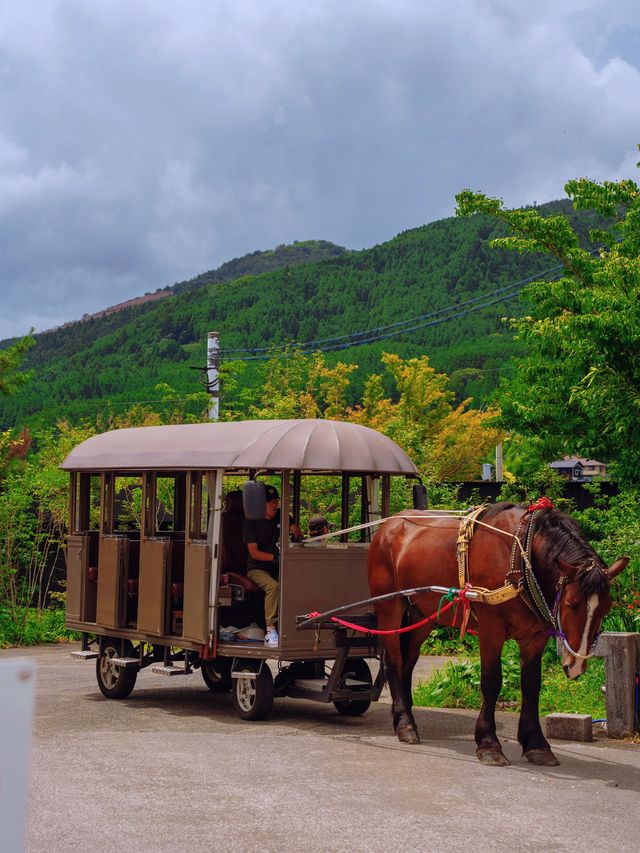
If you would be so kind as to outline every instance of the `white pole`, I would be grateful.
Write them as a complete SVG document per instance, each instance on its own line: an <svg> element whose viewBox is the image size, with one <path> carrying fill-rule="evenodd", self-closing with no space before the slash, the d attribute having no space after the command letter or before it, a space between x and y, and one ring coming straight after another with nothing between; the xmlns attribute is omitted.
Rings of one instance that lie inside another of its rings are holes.
<svg viewBox="0 0 640 853"><path fill-rule="evenodd" d="M220 357L219 332L208 332L207 349L207 387L211 400L209 411L209 421L217 421L219 418L219 369Z"/></svg>
<svg viewBox="0 0 640 853"><path fill-rule="evenodd" d="M496 455L495 478L496 482L503 482L503 468L502 447L502 443L499 443L496 447Z"/></svg>
<svg viewBox="0 0 640 853"><path fill-rule="evenodd" d="M26 824L28 805L32 727L35 686L35 666L33 660L18 657L0 661L0 756L0 818L1 848L4 853L22 853L25 848Z"/></svg>

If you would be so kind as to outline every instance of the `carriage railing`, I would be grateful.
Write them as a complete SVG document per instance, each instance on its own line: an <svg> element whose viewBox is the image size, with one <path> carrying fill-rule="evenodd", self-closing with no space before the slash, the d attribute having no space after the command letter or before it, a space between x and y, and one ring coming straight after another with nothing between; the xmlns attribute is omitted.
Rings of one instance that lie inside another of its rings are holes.
<svg viewBox="0 0 640 853"><path fill-rule="evenodd" d="M380 525L392 519L406 519L414 522L418 519L440 519L448 517L459 519L469 514L469 510L428 510L422 512L421 516L406 516L399 514L385 517L327 533L322 535L302 539L298 544L317 543L338 536Z"/></svg>
<svg viewBox="0 0 640 853"><path fill-rule="evenodd" d="M333 617L385 600L406 596L410 604L412 596L428 593L440 595L449 602L453 602L457 599L463 598L473 601L482 600L483 591L474 589L470 587L461 589L436 585L429 585L406 589L368 598L357 602L353 602L321 613L312 613L296 616L297 630L311 627L315 627L319 624L328 621L330 624Z"/></svg>

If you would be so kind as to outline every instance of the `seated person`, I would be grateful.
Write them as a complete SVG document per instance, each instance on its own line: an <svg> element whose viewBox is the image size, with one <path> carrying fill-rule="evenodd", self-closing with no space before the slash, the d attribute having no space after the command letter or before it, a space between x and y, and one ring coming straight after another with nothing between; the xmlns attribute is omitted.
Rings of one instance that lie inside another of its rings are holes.
<svg viewBox="0 0 640 853"><path fill-rule="evenodd" d="M330 530L328 522L325 516L321 515L315 515L310 518L308 528L309 526L309 534L310 538L321 536L330 533Z"/></svg>
<svg viewBox="0 0 640 853"><path fill-rule="evenodd" d="M278 617L279 593L279 556L280 522L279 495L275 486L265 485L266 501L264 518L256 520L245 519L243 531L243 539L248 548L247 575L265 594L265 618L266 626L265 645L275 647L279 645L279 640L276 626ZM290 518L290 532L296 538L302 536L298 526L292 523Z"/></svg>

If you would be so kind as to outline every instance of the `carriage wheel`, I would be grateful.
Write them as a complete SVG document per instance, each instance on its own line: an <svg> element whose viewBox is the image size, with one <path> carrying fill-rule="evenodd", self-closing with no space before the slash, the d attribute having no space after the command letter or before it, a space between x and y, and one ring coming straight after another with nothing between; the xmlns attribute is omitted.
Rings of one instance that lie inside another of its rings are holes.
<svg viewBox="0 0 640 853"><path fill-rule="evenodd" d="M113 663L112 658L120 656L120 640L108 638L103 641L101 653L96 661L96 675L99 688L103 695L109 699L124 699L130 694L134 687L138 672L137 668L120 667ZM124 649L125 655L129 655L133 648L130 642L126 641Z"/></svg>
<svg viewBox="0 0 640 853"><path fill-rule="evenodd" d="M203 663L201 667L202 676L206 685L212 692L223 693L227 693L231 691L233 684L233 680L230 675L231 667L231 659L225 658L220 658L208 663Z"/></svg>
<svg viewBox="0 0 640 853"><path fill-rule="evenodd" d="M359 681L364 682L370 687L372 686L372 678L370 669L365 659L361 658L348 658L344 666L344 677ZM370 699L354 699L350 700L337 700L333 703L337 711L344 716L357 716L361 715L367 711L371 703Z"/></svg>
<svg viewBox="0 0 640 853"><path fill-rule="evenodd" d="M234 709L240 718L249 721L256 721L265 719L272 711L274 696L274 687L272 674L267 664L264 661L258 673L248 672L246 676L233 678L233 691L232 695Z"/></svg>

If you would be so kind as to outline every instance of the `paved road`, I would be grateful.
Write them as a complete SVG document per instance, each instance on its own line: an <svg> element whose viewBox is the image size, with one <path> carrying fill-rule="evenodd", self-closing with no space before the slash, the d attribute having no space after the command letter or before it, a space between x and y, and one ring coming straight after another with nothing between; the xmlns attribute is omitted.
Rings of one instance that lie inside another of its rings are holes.
<svg viewBox="0 0 640 853"><path fill-rule="evenodd" d="M68 646L2 651L0 656L28 656L38 665L27 853L113 853L186 853L217 850L223 853L289 851L369 853L403 851L557 851L638 851L638 793L640 789L640 748L601 741L591 744L553 743L562 766L548 769L534 768L520 757L513 715L499 714L499 732L511 767L485 768L475 760L473 738L474 712L416 709L423 742L418 748L399 744L390 730L389 706L381 702L360 718L341 718L329 707L293 700L277 700L272 718L262 723L243 723L234 715L229 697L211 695L199 676L164 678L144 670L129 700L105 701L96 686L93 663L70 659Z"/></svg>

